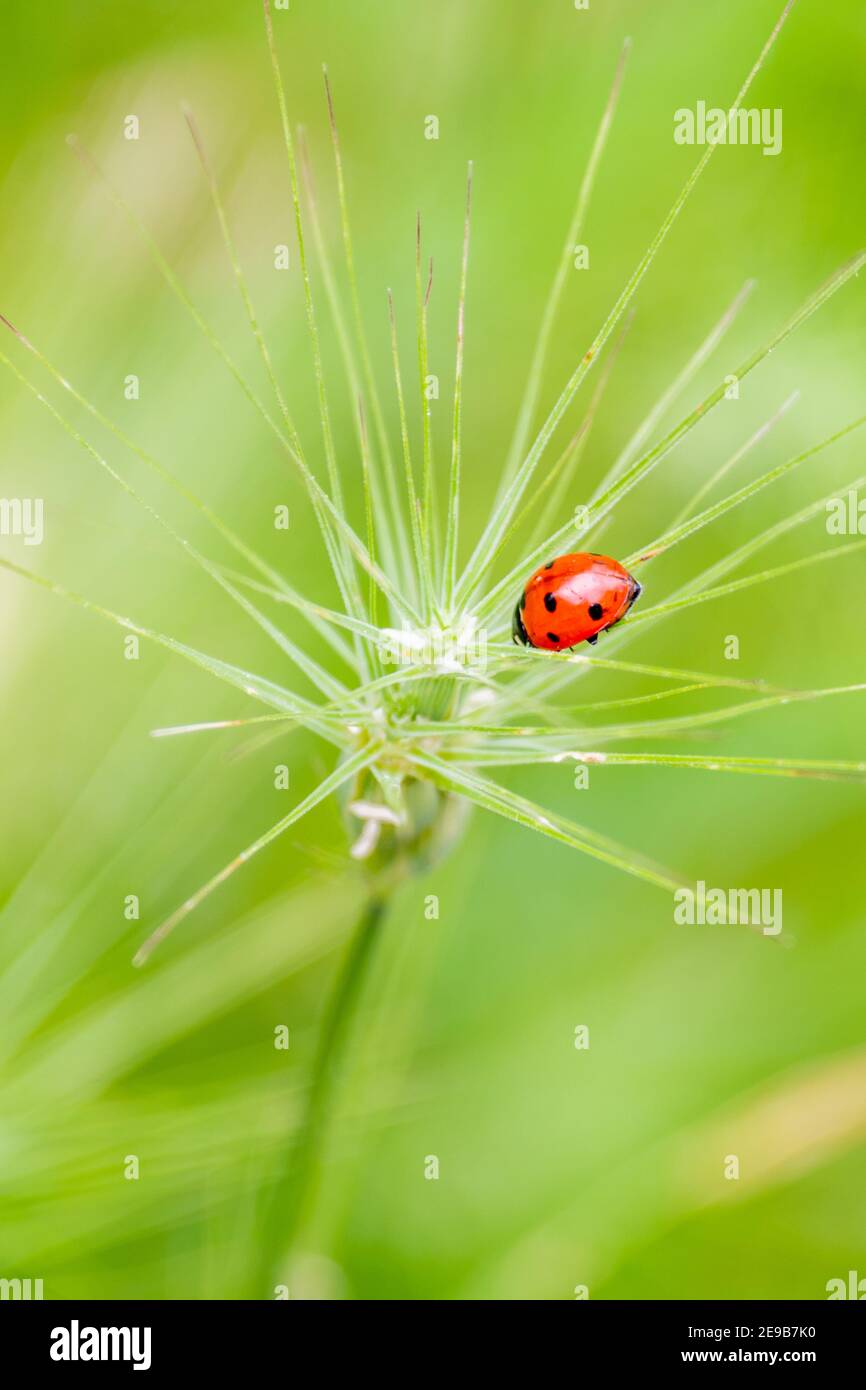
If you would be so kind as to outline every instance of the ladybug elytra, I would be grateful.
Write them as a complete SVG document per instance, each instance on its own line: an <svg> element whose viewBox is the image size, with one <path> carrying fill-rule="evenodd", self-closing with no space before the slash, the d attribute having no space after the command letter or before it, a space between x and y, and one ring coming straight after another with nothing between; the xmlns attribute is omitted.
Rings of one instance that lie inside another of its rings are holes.
<svg viewBox="0 0 866 1390"><path fill-rule="evenodd" d="M515 643L551 651L566 650L584 641L595 644L598 633L608 629L624 617L641 592L641 586L620 563L608 556L586 553L571 553L559 557L536 571L530 578L514 611L512 633Z"/></svg>

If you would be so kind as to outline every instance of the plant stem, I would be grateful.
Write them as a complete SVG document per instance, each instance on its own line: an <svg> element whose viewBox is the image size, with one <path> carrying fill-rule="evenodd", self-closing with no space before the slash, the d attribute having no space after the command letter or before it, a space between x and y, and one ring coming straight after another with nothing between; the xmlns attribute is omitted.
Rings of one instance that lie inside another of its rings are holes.
<svg viewBox="0 0 866 1390"><path fill-rule="evenodd" d="M329 998L313 1065L309 1089L299 1129L288 1148L272 1199L270 1216L264 1235L265 1278L271 1278L278 1263L291 1251L310 1211L315 1194L318 1163L326 1136L334 1091L338 1082L343 1058L387 906L387 900L381 896L370 897L355 929Z"/></svg>

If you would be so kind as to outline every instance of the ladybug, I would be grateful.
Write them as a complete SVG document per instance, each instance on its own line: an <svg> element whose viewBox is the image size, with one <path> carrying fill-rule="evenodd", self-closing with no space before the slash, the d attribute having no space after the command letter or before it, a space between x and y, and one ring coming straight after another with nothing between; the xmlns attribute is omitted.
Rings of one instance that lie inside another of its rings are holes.
<svg viewBox="0 0 866 1390"><path fill-rule="evenodd" d="M514 611L512 634L515 643L551 651L563 651L585 641L595 645L598 633L607 630L625 616L641 592L641 586L620 563L608 556L588 553L572 553L561 556L542 567L531 576Z"/></svg>

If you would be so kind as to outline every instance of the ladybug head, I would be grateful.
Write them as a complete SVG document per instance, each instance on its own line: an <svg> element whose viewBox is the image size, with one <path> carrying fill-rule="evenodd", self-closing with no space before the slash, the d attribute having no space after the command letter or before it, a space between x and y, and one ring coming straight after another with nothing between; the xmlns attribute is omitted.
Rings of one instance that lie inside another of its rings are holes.
<svg viewBox="0 0 866 1390"><path fill-rule="evenodd" d="M515 608L512 623L512 639L515 644L521 644L527 647L531 645L521 617L521 604L519 601Z"/></svg>

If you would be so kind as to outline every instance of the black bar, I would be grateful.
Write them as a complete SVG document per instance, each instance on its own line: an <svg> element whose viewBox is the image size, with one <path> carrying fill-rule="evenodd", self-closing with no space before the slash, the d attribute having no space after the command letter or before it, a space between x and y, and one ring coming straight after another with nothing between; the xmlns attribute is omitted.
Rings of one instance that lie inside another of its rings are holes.
<svg viewBox="0 0 866 1390"><path fill-rule="evenodd" d="M332 1315L316 1314L294 1302L28 1302L0 1301L0 1330L5 1362L14 1364L18 1373L34 1370L60 1378L124 1374L153 1375L186 1371L218 1373L223 1379L237 1370L247 1376L270 1366L297 1369L305 1331L318 1336L326 1316L352 1316L340 1307ZM608 1372L626 1369L702 1368L709 1365L809 1366L823 1376L839 1367L862 1372L864 1315L831 1300L814 1302L575 1302L553 1329L562 1330L583 1367L594 1364ZM442 1335L442 1310L436 1314L437 1336L424 1341L424 1371L429 1374L439 1345L446 1363L455 1349ZM393 1332L382 1331L376 1359L385 1364L402 1339ZM503 1349L522 1339L512 1317ZM372 1355L372 1339L367 1338L365 1361ZM525 1332L536 1344L532 1323Z"/></svg>

